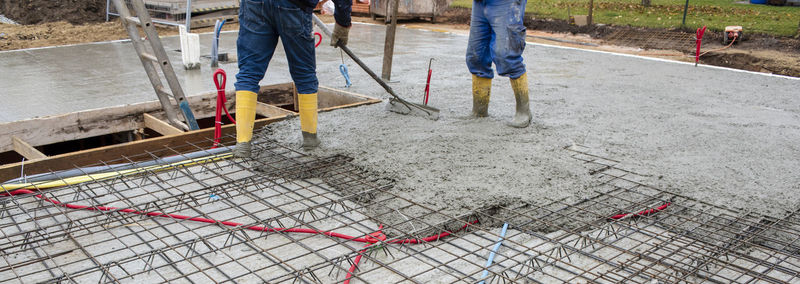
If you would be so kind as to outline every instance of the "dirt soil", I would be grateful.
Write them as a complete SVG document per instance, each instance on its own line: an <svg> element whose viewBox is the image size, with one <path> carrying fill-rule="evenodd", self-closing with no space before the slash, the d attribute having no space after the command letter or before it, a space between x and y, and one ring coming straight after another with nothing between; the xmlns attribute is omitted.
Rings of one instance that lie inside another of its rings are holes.
<svg viewBox="0 0 800 284"><path fill-rule="evenodd" d="M20 25L0 24L0 50L9 50L83 43L124 39L128 38L127 34L120 24L116 22L76 25L62 21L35 25Z"/></svg>
<svg viewBox="0 0 800 284"><path fill-rule="evenodd" d="M690 29L662 29L638 28L623 26L598 25L581 27L569 24L566 20L539 19L531 16L525 20L525 25L529 30L560 34L579 42L591 42L596 44L647 49L666 46L687 55L693 55L695 31ZM701 58L701 63L753 71L800 77L800 39L787 37L775 37L770 35L745 33L744 40L724 50L710 52ZM470 17L470 10L463 8L454 8L447 11L442 19L445 23L468 25ZM703 39L703 46L700 52L725 48L722 44L722 34L718 32L706 32ZM626 38L620 46L619 41L610 41L612 36L623 32L630 36ZM623 48L613 48L609 51L629 53L642 53L638 51L632 52ZM677 44L674 42L676 38L689 39L684 43ZM686 56L678 59L682 61L694 61ZM641 54L647 56L652 51ZM560 44L552 41L548 44ZM655 37L651 35L660 35Z"/></svg>
<svg viewBox="0 0 800 284"><path fill-rule="evenodd" d="M65 21L74 24L83 24L88 23L101 22L105 20L106 0L64 0L60 1L44 0L4 0L0 2L0 13L22 25L39 24L52 22Z"/></svg>
<svg viewBox="0 0 800 284"><path fill-rule="evenodd" d="M0 24L0 51L52 46L56 46L74 44L128 39L128 35L117 20L108 22L75 25L64 21L47 23L35 25L20 25ZM178 30L171 27L156 27L160 36L169 36L178 34ZM193 32L200 33L209 32L213 30L210 26L205 28L193 29ZM226 25L222 30L232 30L239 29L237 25Z"/></svg>

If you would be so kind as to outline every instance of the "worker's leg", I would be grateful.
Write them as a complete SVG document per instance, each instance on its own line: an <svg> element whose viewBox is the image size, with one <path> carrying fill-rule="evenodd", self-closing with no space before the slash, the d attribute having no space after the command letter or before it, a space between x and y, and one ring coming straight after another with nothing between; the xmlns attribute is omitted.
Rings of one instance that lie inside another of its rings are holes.
<svg viewBox="0 0 800 284"><path fill-rule="evenodd" d="M525 67L522 56L525 46L526 29L523 22L526 0L494 0L487 10L488 15L497 39L492 49L494 61L499 75L510 77L516 101L516 113L514 119L507 124L514 127L528 127L532 116L530 111L528 85Z"/></svg>
<svg viewBox="0 0 800 284"><path fill-rule="evenodd" d="M497 69L498 75L513 78L519 78L525 71L525 67L522 56L525 46L526 29L523 23L526 0L492 0L486 9L487 18L495 35L496 40L492 48L492 57Z"/></svg>
<svg viewBox="0 0 800 284"><path fill-rule="evenodd" d="M301 10L288 0L275 0L279 7L280 11L279 19L281 40L286 53L291 75L297 89L302 135L303 139L302 144L303 148L310 149L317 147L320 143L317 134L317 112L318 102L317 98L318 84L316 73L316 66L314 40L312 26L312 15Z"/></svg>
<svg viewBox="0 0 800 284"><path fill-rule="evenodd" d="M476 117L483 117L488 116L488 106L490 98L491 84L491 80L494 76L494 72L491 67L492 61L491 47L494 40L494 35L489 21L486 16L486 8L485 1L473 1L470 32L466 56L467 67L472 74L473 98L473 106L472 115Z"/></svg>
<svg viewBox="0 0 800 284"><path fill-rule="evenodd" d="M241 1L239 17L240 28L237 43L239 73L237 73L235 86L236 90L236 124L237 144L233 154L237 157L251 157L251 147L250 142L252 138L255 116L255 112L259 83L264 76L277 44L278 36L273 22L268 15L268 11L273 8L269 6L271 1L262 2L250 1Z"/></svg>

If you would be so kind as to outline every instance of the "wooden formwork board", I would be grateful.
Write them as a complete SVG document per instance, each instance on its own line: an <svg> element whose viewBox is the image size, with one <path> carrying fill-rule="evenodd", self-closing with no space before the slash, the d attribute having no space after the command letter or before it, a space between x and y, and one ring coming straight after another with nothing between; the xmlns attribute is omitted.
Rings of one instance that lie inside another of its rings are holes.
<svg viewBox="0 0 800 284"><path fill-rule="evenodd" d="M214 129L210 128L178 133L165 122L165 116L158 101L152 101L143 103L77 112L22 121L0 124L0 152L15 151L37 158L29 161L0 165L0 181L8 180L19 176L23 166L26 175L85 166L110 157L130 156L145 153L150 150L179 145L185 145L187 141L212 141ZM34 147L145 128L153 130L164 136L57 155L46 157L37 154ZM296 108L296 91L293 83L262 86L260 98L282 95L280 100L260 100L257 106L256 113L264 118L255 120L257 128L273 122L296 116L296 112L287 109ZM369 104L379 103L381 100L353 93L320 86L319 91L319 111L323 112ZM191 96L187 97L197 118L213 117L216 109L216 92ZM235 93L228 90L226 108L233 110L235 103ZM223 136L235 132L235 125L223 125ZM262 101L268 101L284 106L279 107Z"/></svg>
<svg viewBox="0 0 800 284"><path fill-rule="evenodd" d="M238 21L239 0L192 0L192 19L191 21L192 27L202 27L213 26L217 20ZM186 14L186 0L144 0L145 6L150 15L157 24L176 25L181 25L185 24ZM116 9L112 6L110 10L113 14L117 13ZM130 0L125 1L130 5Z"/></svg>
<svg viewBox="0 0 800 284"><path fill-rule="evenodd" d="M442 14L446 10L447 10L452 0L411 0L407 1L400 1L398 8L398 18L430 17L434 18ZM379 16L384 17L390 14L390 9L392 0L370 0L369 9L369 13L374 16Z"/></svg>
<svg viewBox="0 0 800 284"><path fill-rule="evenodd" d="M148 10L155 12L155 11L173 14L186 14L186 0L144 0L145 5ZM192 0L192 13L199 13L229 9L238 9L239 5L239 0Z"/></svg>

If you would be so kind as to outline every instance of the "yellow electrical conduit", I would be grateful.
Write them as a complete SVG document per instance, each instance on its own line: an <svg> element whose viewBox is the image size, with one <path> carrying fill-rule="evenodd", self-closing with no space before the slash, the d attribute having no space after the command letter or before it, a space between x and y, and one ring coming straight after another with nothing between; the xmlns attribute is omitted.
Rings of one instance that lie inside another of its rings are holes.
<svg viewBox="0 0 800 284"><path fill-rule="evenodd" d="M144 167L111 172L98 173L71 177L57 180L41 181L30 183L20 183L0 184L0 191L8 192L13 190L22 189L27 189L31 190L40 189L45 189L78 184L86 182L98 181L118 177L135 175L149 171L153 172L157 171L161 171L173 168L193 166L209 162L223 160L232 156L231 152L224 154L219 154L201 158L197 158L186 160L164 165L156 165Z"/></svg>

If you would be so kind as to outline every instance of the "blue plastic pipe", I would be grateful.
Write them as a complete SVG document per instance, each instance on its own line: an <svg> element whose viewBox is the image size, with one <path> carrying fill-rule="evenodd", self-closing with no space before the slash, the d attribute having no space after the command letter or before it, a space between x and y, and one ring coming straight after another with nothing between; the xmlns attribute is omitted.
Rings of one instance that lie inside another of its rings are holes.
<svg viewBox="0 0 800 284"><path fill-rule="evenodd" d="M489 269L489 268L492 264L495 257L497 251L502 244L504 238L506 234L508 226L508 223L505 223L501 231L500 236L497 243L496 244L493 248L487 260L486 267L482 274L481 278L482 280L478 283L480 284L484 284L485 282L485 278L488 277Z"/></svg>

